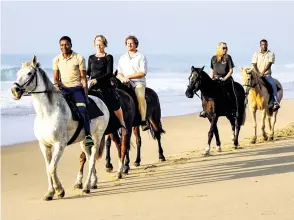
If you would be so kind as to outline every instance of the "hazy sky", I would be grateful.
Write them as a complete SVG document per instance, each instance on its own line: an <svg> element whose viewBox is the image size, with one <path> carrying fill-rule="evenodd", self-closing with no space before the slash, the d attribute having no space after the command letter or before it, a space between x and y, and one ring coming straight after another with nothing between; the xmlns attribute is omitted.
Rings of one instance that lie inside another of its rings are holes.
<svg viewBox="0 0 294 220"><path fill-rule="evenodd" d="M93 39L96 34L102 34L106 36L109 42L108 51L114 54L125 52L124 39L128 34L134 34L139 38L141 51L145 53L210 53L215 50L216 44L220 41L227 41L230 51L239 52L253 51L259 48L259 41L265 37L269 42L269 47L276 52L286 52L293 51L294 28L294 2L214 2L107 2L2 2L1 21L1 40L2 46L1 53L51 53L59 53L59 46L58 42L61 36L67 35L72 38L74 50L81 53L94 53Z"/></svg>

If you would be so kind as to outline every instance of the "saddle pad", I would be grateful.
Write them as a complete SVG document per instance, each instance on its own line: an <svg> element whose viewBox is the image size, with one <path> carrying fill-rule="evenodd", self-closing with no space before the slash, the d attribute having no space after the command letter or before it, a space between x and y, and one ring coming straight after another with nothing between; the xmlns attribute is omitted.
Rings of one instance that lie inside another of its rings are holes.
<svg viewBox="0 0 294 220"><path fill-rule="evenodd" d="M92 98L88 97L89 101L89 103L90 104L86 105L90 120L104 115L102 111L100 109L96 104ZM65 98L71 110L73 119L75 121L80 121L80 119L81 117L76 105L70 98L67 97Z"/></svg>

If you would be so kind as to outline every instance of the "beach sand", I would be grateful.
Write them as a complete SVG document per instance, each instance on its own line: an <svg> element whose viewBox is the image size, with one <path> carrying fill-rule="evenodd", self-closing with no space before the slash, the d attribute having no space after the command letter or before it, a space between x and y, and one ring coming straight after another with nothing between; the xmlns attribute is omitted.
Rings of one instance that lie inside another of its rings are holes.
<svg viewBox="0 0 294 220"><path fill-rule="evenodd" d="M113 143L111 151L114 173L106 173L104 156L96 165L99 181L97 190L93 190L91 194L81 196L80 190L73 190L74 185L79 167L80 148L77 144L67 147L59 164L58 171L59 177L65 190L65 198L47 202L42 200L48 186L44 160L37 142L24 143L8 147L2 148L1 169L1 187L2 209L1 214L3 220L58 220L93 219L98 220L127 219L169 219L173 220L178 219L231 219L246 220L250 219L285 220L294 218L294 137L283 138L286 132L278 134L280 140L273 142L250 145L248 139L252 134L252 127L251 118L248 112L247 120L240 133L240 144L245 149L233 150L230 138L232 131L228 120L223 117L217 122L224 152L220 153L212 151L212 156L203 158L201 154L206 146L209 123L207 119L200 118L195 114L163 118L162 122L166 133L162 137L162 144L167 161L163 163L158 162L157 144L148 132L142 132L142 158L141 167L137 168L131 166L130 173L121 180L116 180L116 171L118 162L116 149ZM294 100L284 100L277 119L276 129L281 129L294 122L293 110L294 106ZM131 147L131 165L134 161L136 149ZM258 112L258 132L260 135L260 121ZM132 136L132 142L135 147L135 140ZM215 145L214 138L211 146Z"/></svg>

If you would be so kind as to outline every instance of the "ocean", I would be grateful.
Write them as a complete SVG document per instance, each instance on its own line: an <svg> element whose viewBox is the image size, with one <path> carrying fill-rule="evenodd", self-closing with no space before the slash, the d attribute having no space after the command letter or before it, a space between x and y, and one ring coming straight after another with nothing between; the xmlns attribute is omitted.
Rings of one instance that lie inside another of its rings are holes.
<svg viewBox="0 0 294 220"><path fill-rule="evenodd" d="M210 61L211 55L207 54L200 54L196 55L188 54L184 55L164 54L145 54L147 58L148 62L147 86L153 89L158 93L161 105L163 117L189 114L201 111L201 102L197 97L190 99L186 98L185 91L187 87L190 70L192 65L196 67L201 67L205 65L205 71L209 72ZM32 60L32 55L8 54L10 55L1 55L1 90L0 94L1 102L1 146L3 146L35 140L36 139L33 132L33 128L35 113L32 103L31 97L22 97L22 99L17 101L13 100L10 89L16 77L16 73L20 68L21 62ZM294 99L294 63L289 60L281 60L280 58L272 68L274 77L278 79L282 84L284 88L284 99ZM242 54L238 55L231 54L236 65L233 75L235 81L240 82L241 76L239 69L242 67L246 67L250 66L251 55L247 56ZM51 65L54 55L36 54L41 65L52 81L53 75ZM114 55L115 65L120 55ZM87 59L90 54L81 54Z"/></svg>

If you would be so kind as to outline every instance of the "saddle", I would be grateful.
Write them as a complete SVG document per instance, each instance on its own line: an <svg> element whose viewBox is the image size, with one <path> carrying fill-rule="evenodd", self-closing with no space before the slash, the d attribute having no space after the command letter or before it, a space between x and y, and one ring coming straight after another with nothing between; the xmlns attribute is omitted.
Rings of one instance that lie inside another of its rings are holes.
<svg viewBox="0 0 294 220"><path fill-rule="evenodd" d="M270 103L274 100L272 87L270 83L268 83L266 79L263 77L261 77L262 81L268 92L270 96L269 100L269 104ZM280 91L281 89L278 85L278 81L275 79L274 79L277 89L277 91Z"/></svg>
<svg viewBox="0 0 294 220"><path fill-rule="evenodd" d="M88 97L89 102L86 106L89 116L90 119L94 119L100 116L102 116L104 115L102 111L100 109L96 104L92 98ZM72 119L75 121L83 121L82 117L79 112L77 107L76 104L71 97L71 95L65 95L64 97L67 102L68 105L71 111L72 115Z"/></svg>
<svg viewBox="0 0 294 220"><path fill-rule="evenodd" d="M105 131L105 135L107 135L113 133L118 130L121 126L120 122L116 115L115 115L114 111L110 111L109 105L108 107L107 105L107 101L106 103L105 98L100 90L89 90L89 95L92 95L97 97L103 101L106 105L109 111L110 115L110 116L109 120L108 125ZM121 99L118 100L120 100L120 104L122 108L125 108L125 104L123 103ZM119 96L117 93L116 94Z"/></svg>

